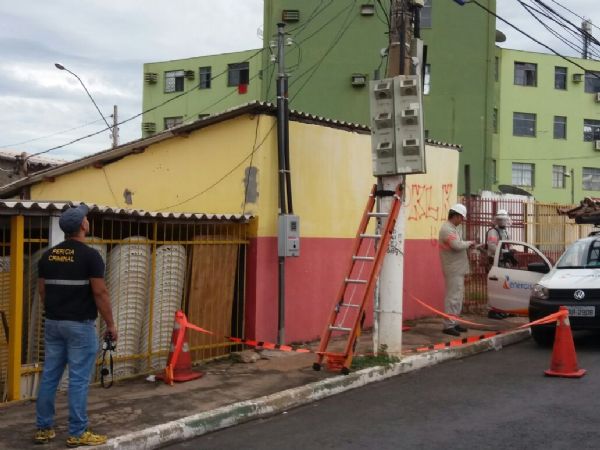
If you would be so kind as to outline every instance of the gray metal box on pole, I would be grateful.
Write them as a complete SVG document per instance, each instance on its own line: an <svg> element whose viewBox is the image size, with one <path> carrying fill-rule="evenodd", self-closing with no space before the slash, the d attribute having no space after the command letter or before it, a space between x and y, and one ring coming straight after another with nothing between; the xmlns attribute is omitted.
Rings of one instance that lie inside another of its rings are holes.
<svg viewBox="0 0 600 450"><path fill-rule="evenodd" d="M278 216L278 256L283 257L296 257L300 256L299 218L297 215L283 214Z"/></svg>
<svg viewBox="0 0 600 450"><path fill-rule="evenodd" d="M373 174L377 176L426 173L421 80L419 75L401 75L396 77L370 82L370 89Z"/></svg>

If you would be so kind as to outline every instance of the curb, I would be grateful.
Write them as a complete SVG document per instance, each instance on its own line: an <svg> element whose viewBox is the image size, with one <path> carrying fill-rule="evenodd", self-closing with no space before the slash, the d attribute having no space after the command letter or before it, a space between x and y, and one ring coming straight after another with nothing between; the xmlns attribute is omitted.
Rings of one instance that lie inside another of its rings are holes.
<svg viewBox="0 0 600 450"><path fill-rule="evenodd" d="M503 347L527 339L530 335L529 328L503 334L460 347L453 347L405 357L400 362L386 366L379 366L367 368L345 375L336 376L254 399L239 402L182 418L110 439L106 444L96 448L105 450L122 450L155 449L166 445L200 436L204 434L263 417L268 416L375 382L438 364L445 361L462 358L491 350L499 350Z"/></svg>

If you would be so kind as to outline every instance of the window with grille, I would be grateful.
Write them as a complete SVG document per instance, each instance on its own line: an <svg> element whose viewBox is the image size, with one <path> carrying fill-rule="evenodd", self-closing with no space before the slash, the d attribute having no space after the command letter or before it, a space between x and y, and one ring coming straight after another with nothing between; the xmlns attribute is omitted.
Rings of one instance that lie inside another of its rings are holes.
<svg viewBox="0 0 600 450"><path fill-rule="evenodd" d="M600 120L584 119L583 135L584 141L591 141L600 140Z"/></svg>
<svg viewBox="0 0 600 450"><path fill-rule="evenodd" d="M600 92L600 71L585 71L585 92L590 93L595 93Z"/></svg>
<svg viewBox="0 0 600 450"><path fill-rule="evenodd" d="M600 189L600 169L596 168L582 167L582 189L586 190L590 190L599 191Z"/></svg>
<svg viewBox="0 0 600 450"><path fill-rule="evenodd" d="M165 72L165 88L164 92L167 93L180 92L184 90L184 70L178 70L176 71L171 71Z"/></svg>
<svg viewBox="0 0 600 450"><path fill-rule="evenodd" d="M249 62L243 62L241 63L234 63L228 65L228 86L234 86L245 85L249 84Z"/></svg>
<svg viewBox="0 0 600 450"><path fill-rule="evenodd" d="M567 130L567 117L563 116L554 116L553 135L554 139L566 139L567 135L566 136Z"/></svg>
<svg viewBox="0 0 600 450"><path fill-rule="evenodd" d="M565 67L557 67L559 66L555 67L555 76L554 83L555 89L566 90L567 88L567 68Z"/></svg>
<svg viewBox="0 0 600 450"><path fill-rule="evenodd" d="M528 163L512 163L512 184L516 186L523 186L532 187L534 184L534 164Z"/></svg>
<svg viewBox="0 0 600 450"><path fill-rule="evenodd" d="M168 117L164 118L164 128L167 129L175 127L179 125L183 124L183 118L182 116L179 116L175 117Z"/></svg>
<svg viewBox="0 0 600 450"><path fill-rule="evenodd" d="M536 133L536 114L515 112L513 114L513 135L518 136L535 137Z"/></svg>
<svg viewBox="0 0 600 450"><path fill-rule="evenodd" d="M425 64L424 78L423 94L427 96L430 92L431 86L431 79L430 81L431 75L431 66L430 64Z"/></svg>
<svg viewBox="0 0 600 450"><path fill-rule="evenodd" d="M565 188L565 180L566 166L560 165L552 165L552 188Z"/></svg>
<svg viewBox="0 0 600 450"><path fill-rule="evenodd" d="M498 133L498 110L497 108L493 108L492 115L492 123L493 133Z"/></svg>
<svg viewBox="0 0 600 450"><path fill-rule="evenodd" d="M537 64L520 62L514 62L514 85L531 86L537 86Z"/></svg>
<svg viewBox="0 0 600 450"><path fill-rule="evenodd" d="M432 0L425 0L422 9L421 7L420 22L420 28L432 28Z"/></svg>
<svg viewBox="0 0 600 450"><path fill-rule="evenodd" d="M211 69L210 65L205 67L200 67L199 70L199 89L207 89L211 88Z"/></svg>

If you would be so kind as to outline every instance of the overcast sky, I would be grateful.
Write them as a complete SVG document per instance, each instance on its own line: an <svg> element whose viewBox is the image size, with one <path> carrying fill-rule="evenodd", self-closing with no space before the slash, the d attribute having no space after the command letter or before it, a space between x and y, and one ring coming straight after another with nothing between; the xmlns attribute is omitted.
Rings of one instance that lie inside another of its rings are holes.
<svg viewBox="0 0 600 450"><path fill-rule="evenodd" d="M104 124L77 80L69 74L54 67L54 63L59 62L80 76L105 115L110 116L114 104L118 104L120 120L142 112L142 63L243 50L260 47L263 43L256 32L262 24L262 0L24 0L20 1L0 0L0 151L5 148L32 153L47 149L102 129ZM499 14L562 53L569 55L577 54L535 23L516 0L497 0ZM48 156L71 159L111 147L109 133L105 133L52 152ZM600 25L600 8L597 0L562 0L561 4ZM504 47L538 51L547 51L504 24L498 23L496 27L508 35ZM120 133L121 143L140 138L140 119L121 125ZM581 21L549 0L544 1L576 23ZM594 35L600 39L600 29L593 28ZM464 8L477 8L474 4Z"/></svg>

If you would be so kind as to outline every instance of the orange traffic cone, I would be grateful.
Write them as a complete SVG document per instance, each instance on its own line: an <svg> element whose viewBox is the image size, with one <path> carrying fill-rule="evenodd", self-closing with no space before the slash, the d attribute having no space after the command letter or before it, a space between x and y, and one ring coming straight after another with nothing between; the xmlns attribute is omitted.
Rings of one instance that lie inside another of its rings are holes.
<svg viewBox="0 0 600 450"><path fill-rule="evenodd" d="M185 318L183 311L177 311L172 336L170 351L164 375L162 374L157 375L156 378L165 381L165 383L173 385L173 381L181 382L190 381L202 377L205 373L192 371L192 362L186 335L186 328L182 329L181 324Z"/></svg>
<svg viewBox="0 0 600 450"><path fill-rule="evenodd" d="M568 316L568 309L562 305L559 311L565 311L564 315L560 316L557 321L556 330L550 369L546 370L545 373L548 376L575 378L583 377L587 370L578 368L577 360L572 333Z"/></svg>

